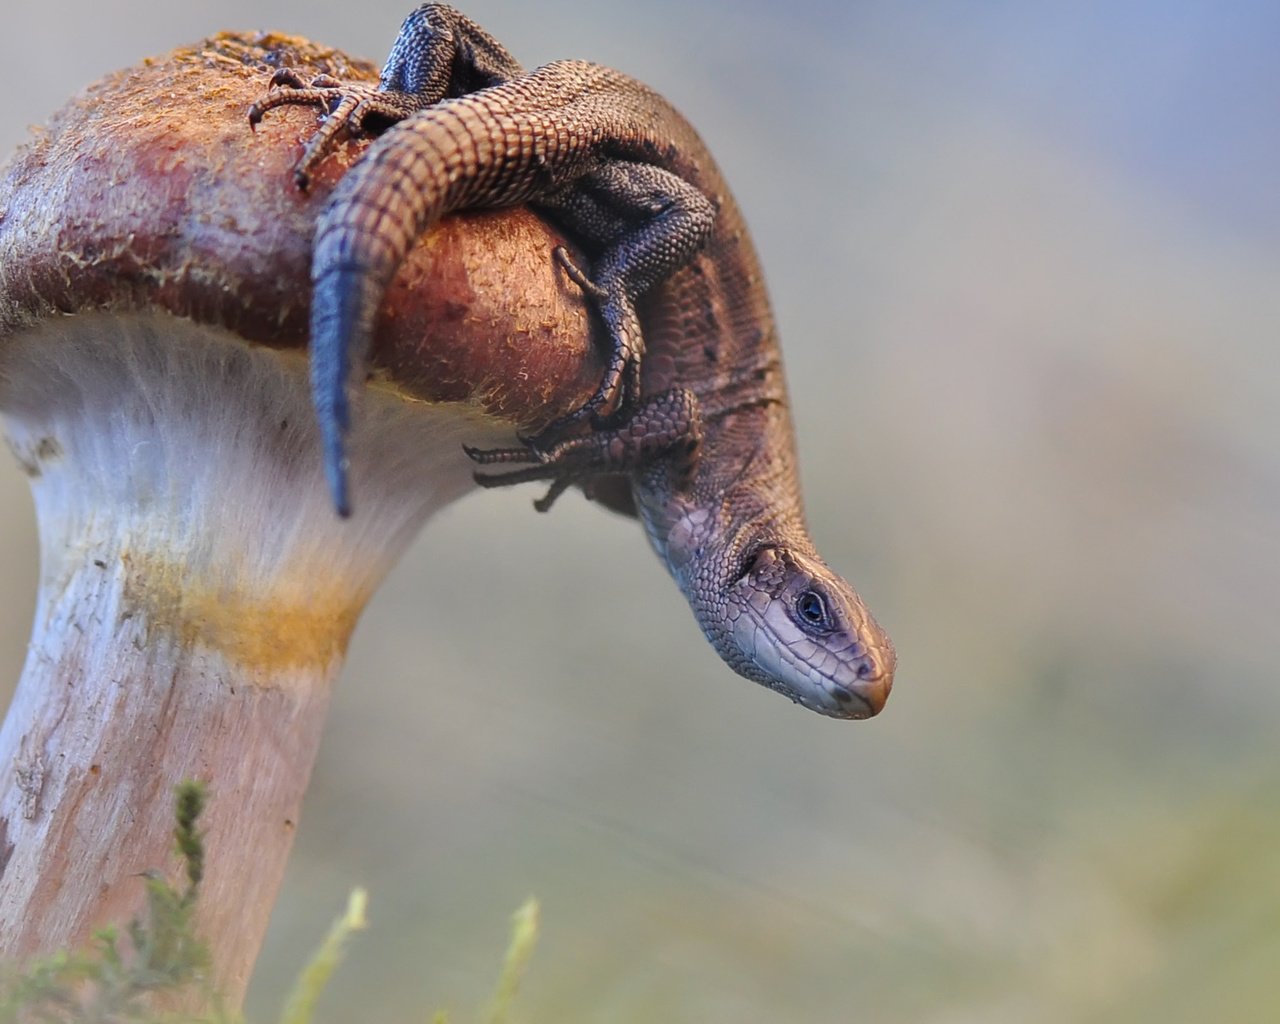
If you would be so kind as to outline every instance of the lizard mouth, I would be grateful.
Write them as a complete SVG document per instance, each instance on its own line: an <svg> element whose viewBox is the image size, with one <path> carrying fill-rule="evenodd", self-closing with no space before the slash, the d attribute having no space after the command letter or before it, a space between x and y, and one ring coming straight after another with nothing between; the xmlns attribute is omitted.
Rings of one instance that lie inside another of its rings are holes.
<svg viewBox="0 0 1280 1024"><path fill-rule="evenodd" d="M846 710L840 717L859 719L869 718L878 714L884 707L892 686L892 678L884 673L861 680L861 685L855 690L846 686L836 685L829 691L832 698Z"/></svg>
<svg viewBox="0 0 1280 1024"><path fill-rule="evenodd" d="M890 687L879 680L871 685L861 683L856 690L848 686L829 682L819 688L811 686L807 690L795 689L783 690L795 701L808 709L829 717L850 720L864 720L878 715L885 705Z"/></svg>
<svg viewBox="0 0 1280 1024"><path fill-rule="evenodd" d="M868 650L850 637L844 645L819 644L796 628L776 601L762 612L750 607L739 619L738 643L754 671L747 674L812 711L834 718L859 720L875 716L883 709L892 686L892 673L873 650Z"/></svg>

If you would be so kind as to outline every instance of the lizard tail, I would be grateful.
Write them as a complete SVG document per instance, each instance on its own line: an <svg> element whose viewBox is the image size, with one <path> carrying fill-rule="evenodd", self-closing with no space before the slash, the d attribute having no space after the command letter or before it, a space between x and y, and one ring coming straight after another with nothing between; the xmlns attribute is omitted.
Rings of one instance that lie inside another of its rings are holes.
<svg viewBox="0 0 1280 1024"><path fill-rule="evenodd" d="M312 345L310 360L312 397L321 436L325 474L336 511L343 519L351 515L346 442L350 427L350 410L347 386L354 363L362 366L382 288L371 287L366 273L360 268L327 266L315 281L311 319Z"/></svg>
<svg viewBox="0 0 1280 1024"><path fill-rule="evenodd" d="M349 423L347 388L353 378L362 378L379 305L397 270L419 235L445 213L468 206L516 206L578 178L590 164L608 133L594 121L607 106L599 96L609 84L622 80L615 71L575 62L560 62L518 79L428 107L398 123L372 142L364 157L339 181L317 225L312 264L311 354L313 398L320 421L328 480L339 515L350 515L345 444Z"/></svg>
<svg viewBox="0 0 1280 1024"><path fill-rule="evenodd" d="M348 389L362 383L381 299L418 234L442 212L446 179L440 174L416 181L412 164L405 166L404 153L376 147L339 182L318 222L312 261L311 349L310 354L312 395L322 439L325 470L336 511L345 518L351 514L346 444L351 422ZM388 195L398 200L389 204Z"/></svg>
<svg viewBox="0 0 1280 1024"><path fill-rule="evenodd" d="M440 157L433 129L440 115L400 123L374 142L363 159L339 182L318 222L312 257L311 360L312 396L322 438L325 470L336 511L345 518L351 514L346 443L351 422L348 389L362 383L379 306L398 268L419 235L445 212L461 202L450 194L451 165ZM396 138L411 142L396 146Z"/></svg>

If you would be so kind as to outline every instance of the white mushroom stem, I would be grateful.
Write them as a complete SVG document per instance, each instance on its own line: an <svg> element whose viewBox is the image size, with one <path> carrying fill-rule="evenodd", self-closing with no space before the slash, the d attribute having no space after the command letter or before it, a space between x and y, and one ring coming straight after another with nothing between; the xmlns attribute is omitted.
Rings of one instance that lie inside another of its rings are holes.
<svg viewBox="0 0 1280 1024"><path fill-rule="evenodd" d="M142 315L86 314L49 320L0 344L0 403L10 444L32 482L40 529L40 588L31 645L16 696L0 731L0 957L19 957L82 944L104 923L128 921L143 901L139 872L172 867L172 786L185 777L209 780L212 795L201 826L210 839L198 921L217 956L217 982L234 1003L244 990L281 879L336 673L365 602L429 515L473 486L461 444L510 443L511 429L465 406L422 403L374 386L362 398L351 445L355 515L342 522L330 508L307 389L305 353L252 347L219 330L158 313Z"/></svg>

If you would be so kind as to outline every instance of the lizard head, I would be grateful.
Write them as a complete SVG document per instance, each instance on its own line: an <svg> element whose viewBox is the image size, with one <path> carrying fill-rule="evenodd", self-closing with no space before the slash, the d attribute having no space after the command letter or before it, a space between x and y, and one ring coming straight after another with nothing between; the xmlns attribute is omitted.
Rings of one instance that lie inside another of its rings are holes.
<svg viewBox="0 0 1280 1024"><path fill-rule="evenodd" d="M880 712L890 692L896 659L893 646L852 587L817 558L783 546L765 545L747 554L740 576L730 584L727 593L727 618L721 636L712 638L732 667L742 675L766 685L811 710L836 718L868 718Z"/></svg>

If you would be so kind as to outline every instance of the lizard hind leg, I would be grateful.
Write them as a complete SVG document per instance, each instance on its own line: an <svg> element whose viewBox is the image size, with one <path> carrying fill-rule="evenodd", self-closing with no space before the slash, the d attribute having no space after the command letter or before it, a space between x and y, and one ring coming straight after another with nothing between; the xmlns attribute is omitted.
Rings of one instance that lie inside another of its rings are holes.
<svg viewBox="0 0 1280 1024"><path fill-rule="evenodd" d="M478 24L454 8L443 4L423 4L406 17L381 72L380 89L408 93L422 97L425 105L447 97L463 95L510 80L524 73L523 67L507 49Z"/></svg>
<svg viewBox="0 0 1280 1024"><path fill-rule="evenodd" d="M458 96L504 82L523 73L523 68L506 49L477 24L447 4L423 4L406 18L382 69L379 83L341 81L325 73L308 80L294 68L279 68L269 80L269 90L249 107L249 124L256 126L267 112L282 105L314 105L326 110L326 120L308 141L294 175L300 189L307 189L313 168L332 151L340 135L375 134L448 96Z"/></svg>
<svg viewBox="0 0 1280 1024"><path fill-rule="evenodd" d="M250 124L256 126L268 111L283 105L307 105L319 107L325 111L325 120L307 142L294 172L295 181L300 189L307 190L314 167L333 150L337 140L343 133L354 136L391 125L412 115L422 104L410 94L381 91L370 82L340 82L327 75L319 75L308 83L294 69L283 69L272 76L269 90L251 105L248 113Z"/></svg>

